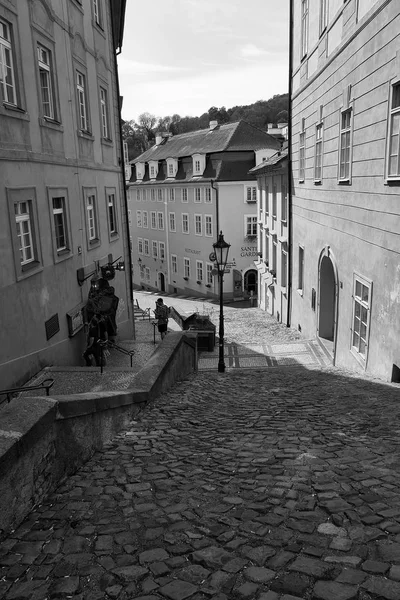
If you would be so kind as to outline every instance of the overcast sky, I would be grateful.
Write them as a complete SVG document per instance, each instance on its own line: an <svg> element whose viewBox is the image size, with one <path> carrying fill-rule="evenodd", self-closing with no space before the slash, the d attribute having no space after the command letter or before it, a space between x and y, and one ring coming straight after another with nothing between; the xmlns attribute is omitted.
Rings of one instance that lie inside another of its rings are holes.
<svg viewBox="0 0 400 600"><path fill-rule="evenodd" d="M139 2L127 0L123 50L118 59L121 93L124 97L122 115L125 120L136 119L142 112L149 112L161 117L176 113L182 116L199 116L213 106L229 108L236 105L249 104L261 99L266 100L274 95L288 92L288 18L289 0L152 0Z"/></svg>

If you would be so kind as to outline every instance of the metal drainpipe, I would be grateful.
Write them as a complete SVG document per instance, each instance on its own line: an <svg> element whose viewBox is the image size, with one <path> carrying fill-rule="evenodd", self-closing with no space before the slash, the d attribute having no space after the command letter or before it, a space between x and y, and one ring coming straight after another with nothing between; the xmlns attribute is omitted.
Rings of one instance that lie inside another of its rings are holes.
<svg viewBox="0 0 400 600"><path fill-rule="evenodd" d="M129 229L128 206L125 177L125 167L122 136L121 121L121 113L120 92L118 71L117 56L121 53L121 49L117 52L113 51L114 62L116 85L118 109L118 120L119 128L118 126L121 162L122 176L122 188L125 210L126 231L128 254L129 276L129 293L130 295L128 303L132 314L133 332L133 339L136 339L135 321L133 305L133 289L132 272L133 268L131 251ZM112 26L111 30L113 37L113 50L115 49L114 30ZM112 2L111 4L111 11L112 9Z"/></svg>
<svg viewBox="0 0 400 600"><path fill-rule="evenodd" d="M211 185L212 189L214 189L216 193L216 240L218 239L219 231L219 192L218 187L214 187L214 180L211 180Z"/></svg>
<svg viewBox="0 0 400 600"><path fill-rule="evenodd" d="M288 239L289 243L288 254L288 288L287 315L286 324L289 328L291 324L292 285L293 247L292 218L292 83L293 61L293 0L290 0L289 5L289 85L288 136Z"/></svg>

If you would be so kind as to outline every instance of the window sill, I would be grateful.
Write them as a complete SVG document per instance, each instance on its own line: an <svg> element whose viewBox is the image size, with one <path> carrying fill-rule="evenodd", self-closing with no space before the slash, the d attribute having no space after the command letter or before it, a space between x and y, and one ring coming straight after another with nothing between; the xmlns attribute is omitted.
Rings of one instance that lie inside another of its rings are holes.
<svg viewBox="0 0 400 600"><path fill-rule="evenodd" d="M400 184L400 175L390 178L386 178L385 181L385 185L390 186L399 186Z"/></svg>
<svg viewBox="0 0 400 600"><path fill-rule="evenodd" d="M33 261L24 265L17 264L17 282L39 273L44 269L43 265L38 261Z"/></svg>
<svg viewBox="0 0 400 600"><path fill-rule="evenodd" d="M297 294L298 292L299 296L303 297L303 289L297 289Z"/></svg>
<svg viewBox="0 0 400 600"><path fill-rule="evenodd" d="M109 138L101 138L101 144L112 147L114 145L113 141Z"/></svg>
<svg viewBox="0 0 400 600"><path fill-rule="evenodd" d="M72 257L73 255L71 249L67 248L68 249L57 251L56 251L54 259L55 264L62 262Z"/></svg>
<svg viewBox="0 0 400 600"><path fill-rule="evenodd" d="M347 179L339 179L338 182L339 185L349 185L347 186L351 185L351 181L348 177Z"/></svg>
<svg viewBox="0 0 400 600"><path fill-rule="evenodd" d="M25 120L29 120L29 116L27 112L23 109L22 108L15 105L10 104L6 102L2 102L2 110L1 112L5 115L15 118L19 118Z"/></svg>
<svg viewBox="0 0 400 600"><path fill-rule="evenodd" d="M93 19L92 22L93 28L101 35L105 38L106 37L104 28L103 27L103 26Z"/></svg>
<svg viewBox="0 0 400 600"><path fill-rule="evenodd" d="M92 141L96 140L95 139L91 132L77 129L77 133L78 137L79 137Z"/></svg>
<svg viewBox="0 0 400 600"><path fill-rule="evenodd" d="M364 357L360 354L357 351L354 347L351 347L350 351L352 355L356 360L361 367L365 369L366 369L366 356Z"/></svg>
<svg viewBox="0 0 400 600"><path fill-rule="evenodd" d="M97 248L100 244L101 243L99 238L95 238L97 239L89 240L88 243L88 250L90 250L94 248Z"/></svg>
<svg viewBox="0 0 400 600"><path fill-rule="evenodd" d="M110 243L117 241L119 238L120 237L118 232L114 232L116 233L109 233L109 239Z"/></svg>
<svg viewBox="0 0 400 600"><path fill-rule="evenodd" d="M314 185L320 185L322 184L322 180L318 179L315 179L314 181Z"/></svg>
<svg viewBox="0 0 400 600"><path fill-rule="evenodd" d="M60 122L44 117L39 117L39 124L41 127L45 127L62 132L64 131L64 129Z"/></svg>
<svg viewBox="0 0 400 600"><path fill-rule="evenodd" d="M304 184L305 182L305 180L303 179L299 179L298 182L300 184Z"/></svg>

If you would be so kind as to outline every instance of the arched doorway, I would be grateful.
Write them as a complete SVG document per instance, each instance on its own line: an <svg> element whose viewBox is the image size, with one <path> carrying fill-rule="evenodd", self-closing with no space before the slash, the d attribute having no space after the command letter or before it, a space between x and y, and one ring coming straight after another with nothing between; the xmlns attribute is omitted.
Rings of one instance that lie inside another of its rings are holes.
<svg viewBox="0 0 400 600"><path fill-rule="evenodd" d="M163 273L159 273L159 287L161 292L165 292L165 277Z"/></svg>
<svg viewBox="0 0 400 600"><path fill-rule="evenodd" d="M244 289L249 295L251 291L252 293L253 291L253 295L257 295L257 288L258 274L257 270L251 269L246 272L244 276Z"/></svg>
<svg viewBox="0 0 400 600"><path fill-rule="evenodd" d="M336 270L329 248L326 248L321 255L319 263L319 291L318 314L318 335L330 352L334 355L334 346L336 334L337 314L337 275Z"/></svg>

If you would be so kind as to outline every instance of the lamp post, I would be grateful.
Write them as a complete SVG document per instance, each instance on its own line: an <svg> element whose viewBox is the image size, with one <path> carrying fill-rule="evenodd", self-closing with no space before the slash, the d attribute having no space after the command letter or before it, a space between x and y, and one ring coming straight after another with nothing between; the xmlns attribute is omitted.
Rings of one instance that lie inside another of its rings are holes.
<svg viewBox="0 0 400 600"><path fill-rule="evenodd" d="M227 261L230 245L224 239L222 232L221 230L217 242L213 244L215 259L217 266L219 281L220 308L219 325L219 351L218 372L225 372L224 351L224 328L223 305L223 277Z"/></svg>

